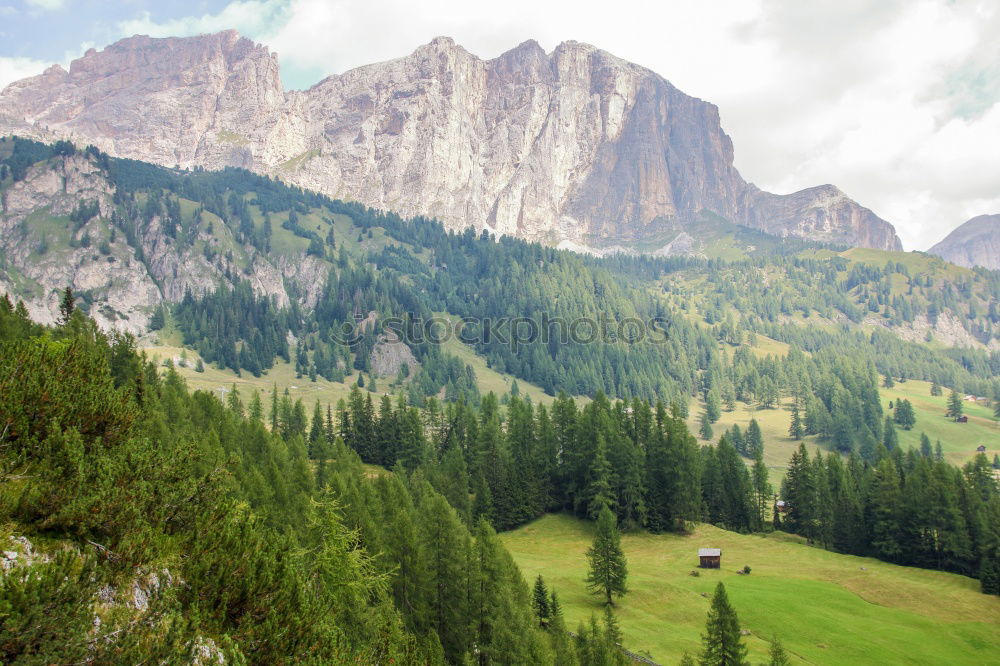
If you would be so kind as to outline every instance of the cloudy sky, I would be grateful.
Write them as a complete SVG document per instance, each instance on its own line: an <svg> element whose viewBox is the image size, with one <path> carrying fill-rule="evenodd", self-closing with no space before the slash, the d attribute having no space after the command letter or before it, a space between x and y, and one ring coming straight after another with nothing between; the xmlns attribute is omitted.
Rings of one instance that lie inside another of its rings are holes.
<svg viewBox="0 0 1000 666"><path fill-rule="evenodd" d="M589 42L660 73L685 92L716 103L736 147L736 164L745 178L768 190L781 193L830 182L895 225L907 249L925 249L967 218L984 213L1000 213L1000 3L995 0L761 0L665 1L509 0L487 3L462 0L185 0L168 2L144 0L0 0L0 87L55 62L66 64L84 51L132 34L187 35L233 28L278 52L287 88L305 88L329 73L402 55L438 35L449 35L477 55L490 58L531 37L550 50L565 39Z"/></svg>

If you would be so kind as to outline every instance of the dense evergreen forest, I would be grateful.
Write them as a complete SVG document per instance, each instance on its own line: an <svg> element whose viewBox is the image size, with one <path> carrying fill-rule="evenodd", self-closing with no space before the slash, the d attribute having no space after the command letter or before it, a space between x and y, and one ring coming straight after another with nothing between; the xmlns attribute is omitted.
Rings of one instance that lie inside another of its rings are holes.
<svg viewBox="0 0 1000 666"><path fill-rule="evenodd" d="M0 518L3 538L19 547L0 580L0 660L4 663L174 663L180 658L259 664L292 663L624 663L612 630L595 623L573 642L563 630L557 602L551 606L548 630L541 629L531 605L527 586L487 520L471 522L436 491L422 470L367 478L356 455L335 436L322 445L328 458L317 464L309 460L306 437L288 422L269 432L259 400L245 408L235 396L225 405L209 393L190 393L172 368L162 372L136 352L130 335L104 334L68 302L61 325L48 329L30 322L23 305L0 299Z"/></svg>

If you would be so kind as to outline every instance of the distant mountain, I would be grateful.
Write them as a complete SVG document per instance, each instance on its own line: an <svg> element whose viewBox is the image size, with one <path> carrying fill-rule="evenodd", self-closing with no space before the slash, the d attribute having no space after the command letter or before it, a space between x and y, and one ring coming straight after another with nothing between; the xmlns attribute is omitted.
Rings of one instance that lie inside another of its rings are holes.
<svg viewBox="0 0 1000 666"><path fill-rule="evenodd" d="M1000 214L977 216L963 223L930 249L929 253L939 256L958 265L969 267L980 266L991 269L1000 269Z"/></svg>
<svg viewBox="0 0 1000 666"><path fill-rule="evenodd" d="M892 226L830 185L782 196L764 192L743 180L733 165L733 143L722 129L716 106L684 94L658 74L585 44L566 41L549 54L531 40L491 60L481 60L447 38L436 39L403 58L361 67L327 78L306 91L283 91L276 55L231 31L198 37L158 39L138 36L86 54L66 70L55 65L40 75L10 84L0 95L0 132L92 143L111 154L172 166L218 168L237 165L327 194L408 215L435 216L451 228L476 227L556 245L595 247L655 239L666 246L678 239L676 228L706 212L771 234L883 249L902 249Z"/></svg>

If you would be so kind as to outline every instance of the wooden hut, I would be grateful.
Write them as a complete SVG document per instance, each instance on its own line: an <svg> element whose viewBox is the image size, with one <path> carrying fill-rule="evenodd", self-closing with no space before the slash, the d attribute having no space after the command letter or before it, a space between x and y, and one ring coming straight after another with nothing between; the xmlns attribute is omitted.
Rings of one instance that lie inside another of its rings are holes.
<svg viewBox="0 0 1000 666"><path fill-rule="evenodd" d="M699 560L699 566L702 568L720 568L721 562L721 549L713 548L700 548L698 552Z"/></svg>

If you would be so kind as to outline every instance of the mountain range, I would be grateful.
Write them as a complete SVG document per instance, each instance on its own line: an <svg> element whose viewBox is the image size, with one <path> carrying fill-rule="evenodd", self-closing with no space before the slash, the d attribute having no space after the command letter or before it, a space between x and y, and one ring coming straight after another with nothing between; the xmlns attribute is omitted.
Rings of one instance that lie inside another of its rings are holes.
<svg viewBox="0 0 1000 666"><path fill-rule="evenodd" d="M744 180L734 166L734 145L721 126L718 107L683 93L658 74L583 43L567 41L548 53L531 40L493 59L480 59L448 38L438 38L402 58L360 67L325 79L305 91L284 91L275 54L230 30L217 34L183 38L132 37L73 61L68 71L56 64L42 74L10 84L0 95L0 132L50 140L68 137L80 145L93 144L111 155L184 168L241 167L338 198L410 216L435 217L454 230L469 227L565 247L600 252L641 242L648 249L691 248L684 226L707 213L773 235L843 245L893 250L903 249L892 225L829 184L785 195L765 192Z"/></svg>

